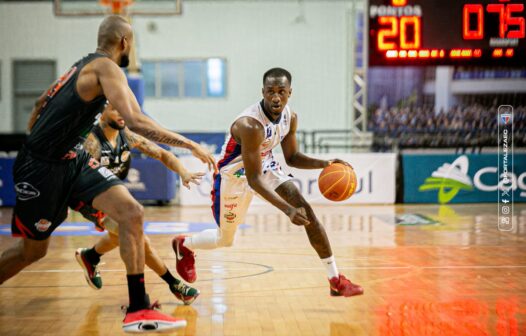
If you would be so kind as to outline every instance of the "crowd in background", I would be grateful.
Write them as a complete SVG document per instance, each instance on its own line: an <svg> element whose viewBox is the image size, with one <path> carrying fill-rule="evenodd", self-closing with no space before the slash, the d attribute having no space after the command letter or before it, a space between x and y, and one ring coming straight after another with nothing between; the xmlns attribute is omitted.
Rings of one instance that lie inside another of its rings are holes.
<svg viewBox="0 0 526 336"><path fill-rule="evenodd" d="M526 68L493 67L490 68L486 67L456 67L453 76L453 80L462 80L485 79L489 79L504 78L508 79L519 78L526 78Z"/></svg>
<svg viewBox="0 0 526 336"><path fill-rule="evenodd" d="M378 149L396 146L403 148L429 147L436 148L446 147L469 148L480 148L484 146L497 146L498 139L497 106L488 107L475 104L468 106L457 106L436 113L432 107L425 106L417 107L393 107L386 109L378 108L370 116L368 127L375 135L375 144ZM514 136L513 140L515 146L524 146L526 142L526 106L514 107L513 120Z"/></svg>

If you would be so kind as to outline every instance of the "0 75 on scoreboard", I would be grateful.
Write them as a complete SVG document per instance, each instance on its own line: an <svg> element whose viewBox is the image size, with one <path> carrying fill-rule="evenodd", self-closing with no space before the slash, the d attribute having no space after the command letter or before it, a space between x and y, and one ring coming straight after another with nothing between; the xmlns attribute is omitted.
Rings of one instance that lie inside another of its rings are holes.
<svg viewBox="0 0 526 336"><path fill-rule="evenodd" d="M526 18L525 0L369 0L368 10L369 26L369 66L414 65L471 65L494 66L526 66Z"/></svg>

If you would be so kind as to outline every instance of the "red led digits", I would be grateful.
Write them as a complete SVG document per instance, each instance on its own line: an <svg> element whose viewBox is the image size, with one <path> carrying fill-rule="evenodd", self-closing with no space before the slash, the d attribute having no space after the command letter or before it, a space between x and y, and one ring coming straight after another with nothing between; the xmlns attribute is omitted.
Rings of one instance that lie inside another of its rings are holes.
<svg viewBox="0 0 526 336"><path fill-rule="evenodd" d="M494 49L492 55L493 58L499 58L503 56L503 49L499 48L498 49Z"/></svg>
<svg viewBox="0 0 526 336"><path fill-rule="evenodd" d="M505 6L502 4L491 4L487 5L486 10L490 13L498 13L499 17L499 37L501 38L505 38L507 27L505 17Z"/></svg>
<svg viewBox="0 0 526 336"><path fill-rule="evenodd" d="M464 39L472 40L483 39L483 31L484 19L483 6L479 4L465 4L463 10L463 35ZM470 14L476 14L476 20L477 26L476 30L470 30Z"/></svg>
<svg viewBox="0 0 526 336"><path fill-rule="evenodd" d="M405 6L407 4L407 0L391 0L391 4L396 7L403 6Z"/></svg>
<svg viewBox="0 0 526 336"><path fill-rule="evenodd" d="M420 48L421 40L420 17L415 16L405 17L400 17L400 49L416 49ZM413 34L412 39L408 38L408 26L413 25Z"/></svg>
<svg viewBox="0 0 526 336"><path fill-rule="evenodd" d="M507 26L518 26L518 30L509 30L507 34L507 38L525 38L525 21L524 17L513 17L511 13L520 13L524 11L524 4L509 4L506 8L506 14L505 18Z"/></svg>
<svg viewBox="0 0 526 336"><path fill-rule="evenodd" d="M399 21L397 17L383 16L378 19L379 24L386 26L383 28L379 29L377 39L378 50L385 50L396 49L398 46L392 39L399 39L399 48L402 49L417 49L421 47L421 18L417 16L402 16ZM413 29L410 29L411 25Z"/></svg>
<svg viewBox="0 0 526 336"><path fill-rule="evenodd" d="M525 38L525 19L521 17L512 16L513 13L520 13L524 11L524 4L490 4L486 6L487 12L492 13L497 13L499 16L499 38ZM518 26L518 29L513 30L509 30L509 26Z"/></svg>
<svg viewBox="0 0 526 336"><path fill-rule="evenodd" d="M380 29L378 33L378 50L385 50L392 49L396 48L396 44L394 42L390 42L386 41L386 38L398 37L398 19L395 17L379 17L379 23L383 25L389 25L389 28L384 29Z"/></svg>
<svg viewBox="0 0 526 336"><path fill-rule="evenodd" d="M499 38L524 38L525 36L526 25L524 17L513 16L513 13L522 13L525 7L524 4L490 4L486 6L486 11L489 13L494 13L499 15ZM467 40L476 40L484 38L484 14L482 4L466 4L463 8L463 38ZM476 24L476 30L472 24L472 20L475 20ZM510 25L517 29L510 30Z"/></svg>

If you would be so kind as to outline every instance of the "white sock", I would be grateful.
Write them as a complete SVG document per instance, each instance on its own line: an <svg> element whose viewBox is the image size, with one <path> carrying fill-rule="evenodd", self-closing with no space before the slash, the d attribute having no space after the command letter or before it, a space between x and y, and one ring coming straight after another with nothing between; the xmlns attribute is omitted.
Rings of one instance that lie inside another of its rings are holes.
<svg viewBox="0 0 526 336"><path fill-rule="evenodd" d="M203 231L199 233L185 238L183 245L191 250L200 249L213 249L217 248L218 234L218 229L209 229Z"/></svg>
<svg viewBox="0 0 526 336"><path fill-rule="evenodd" d="M337 277L340 275L339 274L335 260L334 256L332 256L321 260L326 269L329 279L334 278L332 277Z"/></svg>

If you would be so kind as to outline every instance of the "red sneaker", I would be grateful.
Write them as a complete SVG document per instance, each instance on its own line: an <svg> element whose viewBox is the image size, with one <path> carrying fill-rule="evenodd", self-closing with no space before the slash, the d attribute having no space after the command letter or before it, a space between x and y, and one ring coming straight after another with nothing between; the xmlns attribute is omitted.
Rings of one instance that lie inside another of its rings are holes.
<svg viewBox="0 0 526 336"><path fill-rule="evenodd" d="M362 287L356 284L354 284L344 276L340 274L339 277L334 277L329 280L330 284L330 296L340 296L349 297L359 295L363 295L364 291Z"/></svg>
<svg viewBox="0 0 526 336"><path fill-rule="evenodd" d="M182 278L187 282L192 283L196 281L195 259L194 254L191 250L187 248L183 245L185 238L183 235L180 235L175 237L172 241L172 246L176 256L176 267L177 271Z"/></svg>
<svg viewBox="0 0 526 336"><path fill-rule="evenodd" d="M187 326L186 320L182 319L178 319L164 314L154 309L160 306L155 303L150 308L132 312L127 312L123 322L123 330L126 332L135 333L170 330Z"/></svg>

